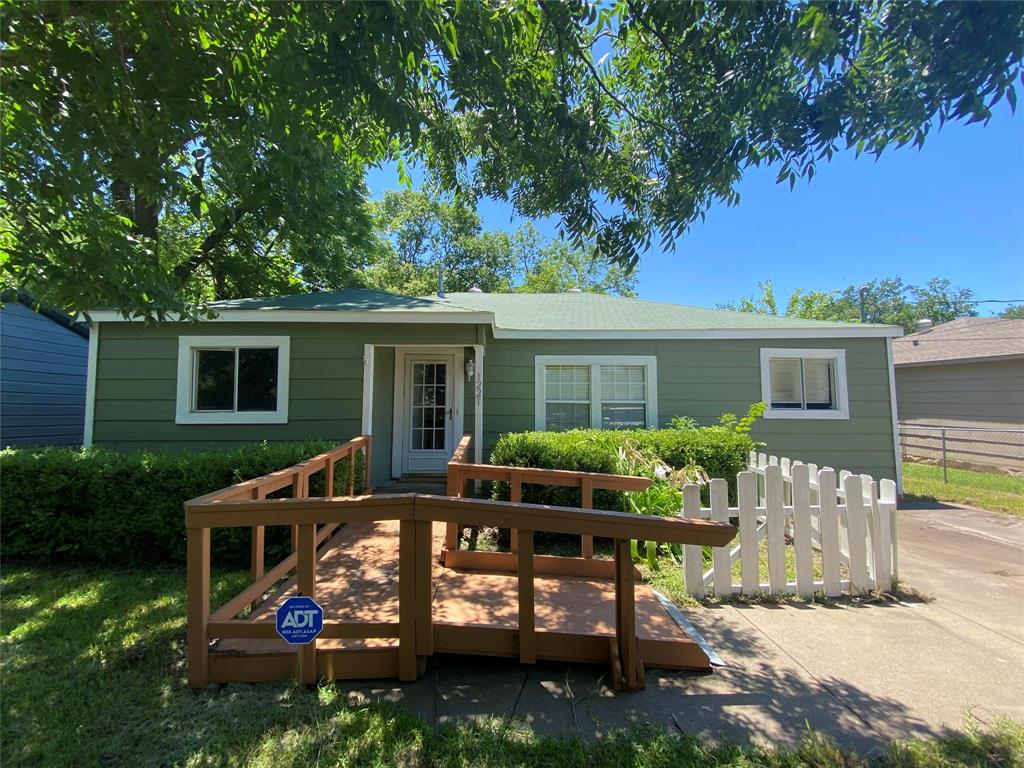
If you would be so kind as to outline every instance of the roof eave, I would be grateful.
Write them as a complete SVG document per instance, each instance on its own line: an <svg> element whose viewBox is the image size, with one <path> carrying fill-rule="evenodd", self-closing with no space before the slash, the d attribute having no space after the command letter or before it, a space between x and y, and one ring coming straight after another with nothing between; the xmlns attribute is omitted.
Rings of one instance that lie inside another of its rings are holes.
<svg viewBox="0 0 1024 768"><path fill-rule="evenodd" d="M892 338L902 336L902 329L894 326L875 326L866 328L859 327L843 328L707 329L618 330L583 330L575 331L553 330L526 330L494 328L495 339L539 339L588 340L617 339L773 339L840 338Z"/></svg>
<svg viewBox="0 0 1024 768"><path fill-rule="evenodd" d="M979 363L990 362L996 362L1020 359L1024 359L1024 353L1006 353L1008 354L990 355L956 358L936 359L917 361L893 362L896 368L918 367L929 366Z"/></svg>

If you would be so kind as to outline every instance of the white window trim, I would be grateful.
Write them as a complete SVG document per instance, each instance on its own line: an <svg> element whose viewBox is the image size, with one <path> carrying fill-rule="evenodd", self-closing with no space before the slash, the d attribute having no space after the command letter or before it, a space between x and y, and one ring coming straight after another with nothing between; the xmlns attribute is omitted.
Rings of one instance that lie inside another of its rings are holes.
<svg viewBox="0 0 1024 768"><path fill-rule="evenodd" d="M244 335L222 336L204 336L179 336L178 352L176 411L175 422L179 424L255 424L288 423L290 343L290 336L264 336ZM273 347L278 349L277 394L277 407L274 411L214 412L198 412L192 410L194 379L194 350L219 347Z"/></svg>
<svg viewBox="0 0 1024 768"><path fill-rule="evenodd" d="M646 421L649 427L658 427L657 386L657 356L599 355L536 355L535 360L535 431L546 431L546 416L545 367L551 365L640 365L646 366ZM591 370L591 428L601 428L601 404L600 393L598 389L599 379Z"/></svg>
<svg viewBox="0 0 1024 768"><path fill-rule="evenodd" d="M849 420L850 414L845 357L845 349L770 348L760 348L761 398L768 406L762 417L769 419L790 419ZM835 361L836 408L830 410L820 409L772 409L771 404L771 386L769 361L773 358L829 359Z"/></svg>

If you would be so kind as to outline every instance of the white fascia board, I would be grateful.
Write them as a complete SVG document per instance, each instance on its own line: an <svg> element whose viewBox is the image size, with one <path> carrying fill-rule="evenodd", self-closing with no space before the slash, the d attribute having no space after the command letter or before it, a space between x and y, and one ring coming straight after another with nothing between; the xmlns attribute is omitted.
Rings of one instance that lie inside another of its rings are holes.
<svg viewBox="0 0 1024 768"><path fill-rule="evenodd" d="M645 330L639 331L623 330L567 331L521 331L494 328L495 339L606 340L724 339L798 339L821 338L890 338L902 335L902 330L896 327L879 328L799 329L741 329L719 330L704 329L696 330Z"/></svg>
<svg viewBox="0 0 1024 768"><path fill-rule="evenodd" d="M301 322L324 323L382 323L397 324L401 323L418 324L491 324L494 316L490 313L450 312L425 312L405 311L399 312L377 311L313 310L223 310L215 318L199 320L200 323L237 322ZM102 310L78 315L84 318L86 314L94 322L143 322L141 317L126 318L117 311ZM168 314L167 322L181 322L181 316Z"/></svg>

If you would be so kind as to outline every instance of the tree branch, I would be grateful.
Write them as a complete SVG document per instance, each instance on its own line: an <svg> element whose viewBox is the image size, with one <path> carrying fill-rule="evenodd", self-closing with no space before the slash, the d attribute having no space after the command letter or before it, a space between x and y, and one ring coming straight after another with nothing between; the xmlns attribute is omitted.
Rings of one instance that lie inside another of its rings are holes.
<svg viewBox="0 0 1024 768"><path fill-rule="evenodd" d="M226 241L235 225L243 215L249 211L248 206L240 206L231 210L228 214L202 241L190 259L174 267L174 276L181 284L185 283L194 271L201 265L208 262L213 251Z"/></svg>

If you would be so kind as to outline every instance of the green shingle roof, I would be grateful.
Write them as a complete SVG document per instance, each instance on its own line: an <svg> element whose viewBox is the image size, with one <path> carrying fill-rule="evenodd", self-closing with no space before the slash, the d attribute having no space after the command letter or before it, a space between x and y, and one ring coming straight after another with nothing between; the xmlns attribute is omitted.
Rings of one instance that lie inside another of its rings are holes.
<svg viewBox="0 0 1024 768"><path fill-rule="evenodd" d="M331 311L378 311L393 312L397 311L428 312L436 311L449 312L470 312L474 310L448 305L435 297L413 297L372 290L351 288L336 291L299 294L264 298L247 298L212 302L208 305L216 311L231 310Z"/></svg>
<svg viewBox="0 0 1024 768"><path fill-rule="evenodd" d="M511 330L554 331L562 330L581 331L740 330L810 329L884 327L764 315L673 304L591 293L527 294L449 293L444 302L447 306L493 313L495 328Z"/></svg>
<svg viewBox="0 0 1024 768"><path fill-rule="evenodd" d="M269 311L317 311L428 314L465 315L465 322L492 322L496 332L550 335L579 332L630 334L657 334L661 332L767 332L808 331L821 333L836 330L874 335L899 335L888 326L812 320L711 309L599 294L574 292L551 294L452 292L442 298L435 296L412 297L371 290L352 289L264 298L251 298L213 302L209 306L216 311L258 310Z"/></svg>

